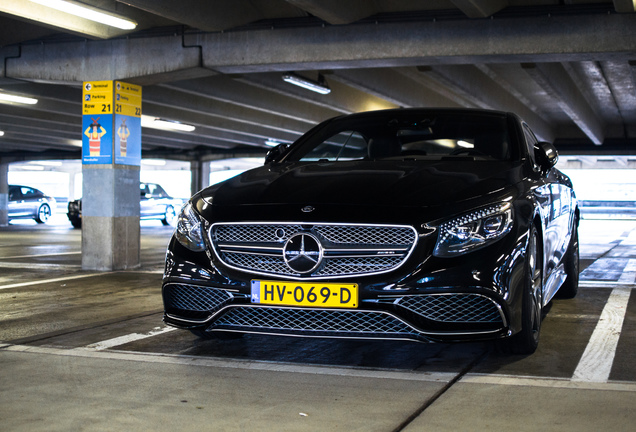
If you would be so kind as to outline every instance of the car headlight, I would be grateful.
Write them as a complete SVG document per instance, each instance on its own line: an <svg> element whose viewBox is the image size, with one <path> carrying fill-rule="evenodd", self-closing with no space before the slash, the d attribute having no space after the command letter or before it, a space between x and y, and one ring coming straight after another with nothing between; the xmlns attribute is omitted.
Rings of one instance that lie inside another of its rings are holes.
<svg viewBox="0 0 636 432"><path fill-rule="evenodd" d="M189 249L196 252L200 252L205 250L205 245L203 239L202 228L200 219L192 207L190 203L187 203L182 209L179 215L175 231L175 235L180 244Z"/></svg>
<svg viewBox="0 0 636 432"><path fill-rule="evenodd" d="M452 257L473 251L489 245L497 241L510 231L512 227L512 207L510 203L503 203L482 208L449 220L439 226L439 236L433 254L438 257Z"/></svg>

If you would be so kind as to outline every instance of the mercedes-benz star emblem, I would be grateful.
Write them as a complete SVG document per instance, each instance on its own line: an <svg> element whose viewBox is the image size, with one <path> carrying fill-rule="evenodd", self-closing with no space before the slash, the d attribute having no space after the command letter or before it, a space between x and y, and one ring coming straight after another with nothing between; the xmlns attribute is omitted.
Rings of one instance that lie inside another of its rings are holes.
<svg viewBox="0 0 636 432"><path fill-rule="evenodd" d="M321 264L323 253L322 247L318 239L313 235L306 233L299 233L289 238L283 250L284 259L289 268L298 273L305 274L312 272Z"/></svg>

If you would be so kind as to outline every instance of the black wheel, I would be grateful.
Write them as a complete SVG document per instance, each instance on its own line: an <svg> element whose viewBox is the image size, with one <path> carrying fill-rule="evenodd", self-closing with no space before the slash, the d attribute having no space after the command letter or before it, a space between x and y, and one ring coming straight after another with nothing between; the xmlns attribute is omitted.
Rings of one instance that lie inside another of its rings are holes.
<svg viewBox="0 0 636 432"><path fill-rule="evenodd" d="M538 250L539 242L536 227L532 226L530 232L526 254L525 273L525 278L522 307L522 329L509 340L509 349L512 354L530 354L534 353L538 346L540 334L543 310L543 294L542 255Z"/></svg>
<svg viewBox="0 0 636 432"><path fill-rule="evenodd" d="M239 339L243 337L243 333L225 332L207 332L203 329L190 329L190 332L196 336L202 339L211 340L215 339L218 340L232 340Z"/></svg>
<svg viewBox="0 0 636 432"><path fill-rule="evenodd" d="M39 208L36 216L35 219L36 222L42 224L47 222L51 216L51 209L49 205L47 204L42 204Z"/></svg>
<svg viewBox="0 0 636 432"><path fill-rule="evenodd" d="M575 297L578 291L579 277L579 250L578 227L578 222L576 220L572 229L572 234L569 247L565 257L564 265L567 277L560 289L556 292L556 297L564 299L570 299Z"/></svg>
<svg viewBox="0 0 636 432"><path fill-rule="evenodd" d="M172 225L174 225L177 216L174 207L170 206L167 206L165 212L164 217L161 221L163 225L167 226Z"/></svg>

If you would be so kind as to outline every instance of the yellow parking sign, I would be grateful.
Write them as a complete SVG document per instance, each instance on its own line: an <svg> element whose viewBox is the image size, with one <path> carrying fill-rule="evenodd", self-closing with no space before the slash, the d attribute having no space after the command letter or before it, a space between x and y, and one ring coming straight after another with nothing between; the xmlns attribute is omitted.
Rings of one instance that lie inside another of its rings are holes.
<svg viewBox="0 0 636 432"><path fill-rule="evenodd" d="M91 81L89 82L84 82L83 91L83 115L113 114L113 81Z"/></svg>
<svg viewBox="0 0 636 432"><path fill-rule="evenodd" d="M142 90L141 86L117 81L115 83L115 113L117 114L134 117L141 117L141 110Z"/></svg>

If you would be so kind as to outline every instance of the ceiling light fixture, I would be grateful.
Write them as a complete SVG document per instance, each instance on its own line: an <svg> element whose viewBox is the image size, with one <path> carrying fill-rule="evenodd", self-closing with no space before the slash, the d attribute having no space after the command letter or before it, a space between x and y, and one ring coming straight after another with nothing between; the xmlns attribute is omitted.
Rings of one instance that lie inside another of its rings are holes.
<svg viewBox="0 0 636 432"><path fill-rule="evenodd" d="M0 102L11 103L16 103L33 105L38 103L38 99L10 94L4 93L0 93Z"/></svg>
<svg viewBox="0 0 636 432"><path fill-rule="evenodd" d="M265 141L265 145L272 147L274 147L280 144L281 143L272 139L268 139Z"/></svg>
<svg viewBox="0 0 636 432"><path fill-rule="evenodd" d="M151 128L162 130L178 131L187 132L191 132L195 130L195 126L187 124L181 123L177 121L166 120L149 116L142 115L141 120L141 126Z"/></svg>
<svg viewBox="0 0 636 432"><path fill-rule="evenodd" d="M5 132L4 131L0 131L0 137L4 136Z"/></svg>
<svg viewBox="0 0 636 432"><path fill-rule="evenodd" d="M132 30L136 28L137 24L136 22L126 18L116 16L106 12L102 12L92 8L82 6L75 3L63 0L28 0L31 2L66 13L95 22L124 30Z"/></svg>
<svg viewBox="0 0 636 432"><path fill-rule="evenodd" d="M329 94L331 91L322 75L319 75L318 81L313 81L295 74L293 73L288 73L281 76L284 81L301 87L321 94Z"/></svg>

